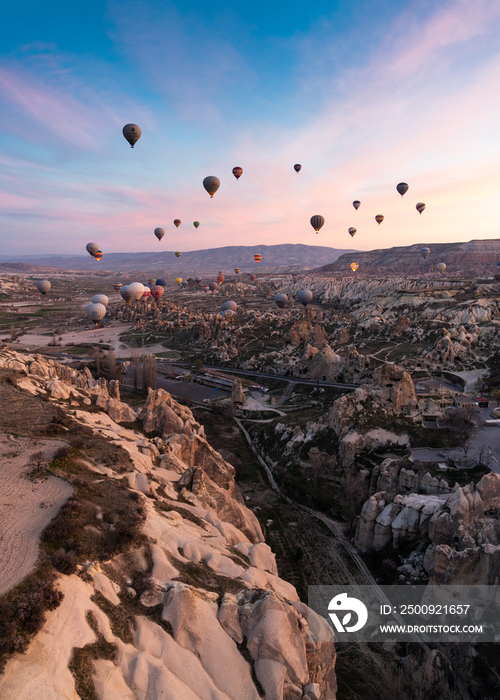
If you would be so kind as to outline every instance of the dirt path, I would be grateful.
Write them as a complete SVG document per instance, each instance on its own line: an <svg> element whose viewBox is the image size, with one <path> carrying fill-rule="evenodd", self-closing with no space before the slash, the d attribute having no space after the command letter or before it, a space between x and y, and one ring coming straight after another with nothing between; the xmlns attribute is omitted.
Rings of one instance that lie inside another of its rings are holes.
<svg viewBox="0 0 500 700"><path fill-rule="evenodd" d="M72 488L66 481L52 476L43 478L28 478L28 473L32 471L35 461L32 456L41 452L40 464L45 464L64 443L56 440L37 440L21 437L14 438L5 434L0 434L0 477L2 487L0 493L0 595L2 595L22 580L35 566L38 554L38 542L42 532L72 493Z"/></svg>

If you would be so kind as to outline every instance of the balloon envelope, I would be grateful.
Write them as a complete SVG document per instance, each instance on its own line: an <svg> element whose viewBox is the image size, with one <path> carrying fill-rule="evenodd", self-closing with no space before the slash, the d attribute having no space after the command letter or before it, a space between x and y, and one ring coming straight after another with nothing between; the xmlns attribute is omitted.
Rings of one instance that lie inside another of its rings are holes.
<svg viewBox="0 0 500 700"><path fill-rule="evenodd" d="M199 284L202 280L202 278L198 276L195 277L195 282Z"/></svg>
<svg viewBox="0 0 500 700"><path fill-rule="evenodd" d="M239 274L240 272L240 268L234 268L234 270L235 274Z"/></svg>
<svg viewBox="0 0 500 700"><path fill-rule="evenodd" d="M138 141L141 136L141 130L139 126L131 123L124 126L122 132L126 140L130 143L132 148L134 148L134 144Z"/></svg>
<svg viewBox="0 0 500 700"><path fill-rule="evenodd" d="M175 282L180 286L182 282L182 278L179 277L175 279Z"/></svg>
<svg viewBox="0 0 500 700"><path fill-rule="evenodd" d="M318 233L322 226L324 225L325 221L324 217L320 215L315 215L311 217L310 221L311 225L317 233Z"/></svg>
<svg viewBox="0 0 500 700"><path fill-rule="evenodd" d="M120 294L121 296L127 304L128 305L130 304L133 298L132 292L129 290L128 286L123 286L120 290Z"/></svg>
<svg viewBox="0 0 500 700"><path fill-rule="evenodd" d="M443 262L441 262L437 264L436 267L440 272L444 272L446 268L446 264Z"/></svg>
<svg viewBox="0 0 500 700"><path fill-rule="evenodd" d="M294 169L297 173L300 172L302 166L300 165L302 164L296 164L292 167L294 167Z"/></svg>
<svg viewBox="0 0 500 700"><path fill-rule="evenodd" d="M251 276L250 274L250 280L253 284L254 280L255 282L256 276L252 274Z"/></svg>
<svg viewBox="0 0 500 700"><path fill-rule="evenodd" d="M274 301L278 307L278 308L282 309L288 302L288 298L286 294L276 294L274 298Z"/></svg>
<svg viewBox="0 0 500 700"><path fill-rule="evenodd" d="M423 247L420 249L420 253L423 258L426 259L430 253L431 252L429 248L427 247Z"/></svg>
<svg viewBox="0 0 500 700"><path fill-rule="evenodd" d="M101 303L97 303L91 302L93 303L88 304L86 308L86 313L89 319L95 322L102 320L106 313L106 306Z"/></svg>
<svg viewBox="0 0 500 700"><path fill-rule="evenodd" d="M359 200L355 200L354 202L353 200L353 205L356 210L360 207L361 203Z"/></svg>
<svg viewBox="0 0 500 700"><path fill-rule="evenodd" d="M359 267L357 263L354 262L350 264L350 267L353 272L355 272L358 268Z"/></svg>
<svg viewBox="0 0 500 700"><path fill-rule="evenodd" d="M217 282L211 281L208 286L211 291L213 292L218 289L219 286Z"/></svg>
<svg viewBox="0 0 500 700"><path fill-rule="evenodd" d="M36 285L39 292L43 295L47 294L50 291L51 287L51 283L47 280L39 280Z"/></svg>
<svg viewBox="0 0 500 700"><path fill-rule="evenodd" d="M178 228L180 226L181 222L181 220L179 219L175 219L173 222L176 227Z"/></svg>
<svg viewBox="0 0 500 700"><path fill-rule="evenodd" d="M262 255L260 254L256 254L254 255L254 259L258 264L261 261L262 257Z"/></svg>
<svg viewBox="0 0 500 700"><path fill-rule="evenodd" d="M134 282L127 286L129 291L132 295L132 300L137 300L141 298L145 290L144 285L138 282Z"/></svg>
<svg viewBox="0 0 500 700"><path fill-rule="evenodd" d="M121 288L123 287L123 284L121 283L116 283L114 284L113 285L113 289L117 292L119 293Z"/></svg>
<svg viewBox="0 0 500 700"><path fill-rule="evenodd" d="M203 181L203 185L205 189L210 195L211 199L213 196L220 187L220 180L215 176L206 176Z"/></svg>
<svg viewBox="0 0 500 700"><path fill-rule="evenodd" d="M92 303L97 304L101 304L107 307L109 300L107 296L103 294L97 294L92 297Z"/></svg>
<svg viewBox="0 0 500 700"><path fill-rule="evenodd" d="M200 226L200 222L198 221L194 221L193 224L195 228L198 228Z"/></svg>
<svg viewBox="0 0 500 700"><path fill-rule="evenodd" d="M181 252L179 251L177 251L174 253L177 259L178 258L181 256Z"/></svg>
<svg viewBox="0 0 500 700"><path fill-rule="evenodd" d="M421 202L420 202L416 204L416 208L420 215L423 211L424 211L426 207L425 203Z"/></svg>
<svg viewBox="0 0 500 700"><path fill-rule="evenodd" d="M162 278L158 278L156 281L157 286L158 285L160 285L163 287L165 287L167 284L166 280Z"/></svg>
<svg viewBox="0 0 500 700"><path fill-rule="evenodd" d="M313 296L312 292L309 290L301 290L300 292L299 290L297 297L300 303L302 303L305 308L311 300L312 300Z"/></svg>
<svg viewBox="0 0 500 700"><path fill-rule="evenodd" d="M380 215L376 215L375 218L376 222L380 225L383 220L384 220L384 216L379 214Z"/></svg>
<svg viewBox="0 0 500 700"><path fill-rule="evenodd" d="M407 183L402 182L398 184L396 188L399 194L402 196L408 191L409 187Z"/></svg>
<svg viewBox="0 0 500 700"><path fill-rule="evenodd" d="M156 301L162 297L164 293L164 289L162 285L156 284L151 287L151 295Z"/></svg>
<svg viewBox="0 0 500 700"><path fill-rule="evenodd" d="M229 309L222 311L222 318L226 318L227 319L232 318L235 314L235 312L233 310Z"/></svg>
<svg viewBox="0 0 500 700"><path fill-rule="evenodd" d="M158 238L156 239L161 240L165 234L165 230L163 228L159 227L154 230L154 235Z"/></svg>
<svg viewBox="0 0 500 700"><path fill-rule="evenodd" d="M93 242L89 242L86 246L86 249L88 253L92 256L93 256L99 251L99 247L97 243Z"/></svg>
<svg viewBox="0 0 500 700"><path fill-rule="evenodd" d="M243 173L243 169L241 167L237 166L232 169L233 176L234 175L237 180L240 178Z"/></svg>
<svg viewBox="0 0 500 700"><path fill-rule="evenodd" d="M151 293L150 287L146 285L144 285L144 291L141 297L141 301L146 302Z"/></svg>
<svg viewBox="0 0 500 700"><path fill-rule="evenodd" d="M221 309L222 311L229 310L235 311L237 308L237 303L231 300L225 302L221 305Z"/></svg>
<svg viewBox="0 0 500 700"><path fill-rule="evenodd" d="M357 230L356 228L352 227L351 226L348 230L348 232L351 236L352 237L356 234Z"/></svg>

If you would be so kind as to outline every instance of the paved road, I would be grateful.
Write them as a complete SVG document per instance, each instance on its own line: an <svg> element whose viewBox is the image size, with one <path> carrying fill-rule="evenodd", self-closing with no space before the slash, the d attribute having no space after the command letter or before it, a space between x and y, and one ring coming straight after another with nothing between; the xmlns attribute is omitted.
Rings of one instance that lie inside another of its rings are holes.
<svg viewBox="0 0 500 700"><path fill-rule="evenodd" d="M206 399L210 400L227 397L232 394L219 389L217 390L197 383L172 380L158 374L157 381L157 388L162 388L169 392L174 398L184 400L190 400L201 403ZM133 389L133 369L130 365L123 374L121 378L121 384Z"/></svg>
<svg viewBox="0 0 500 700"><path fill-rule="evenodd" d="M314 386L339 388L349 390L354 390L360 386L356 384L333 383L320 380L321 381L305 378L301 378L277 374L257 372L237 369L219 367L204 365L204 369L214 370L218 372L239 375L253 376L259 378L276 379L297 384L305 384ZM180 368L192 367L191 363L172 363L162 362L163 367Z"/></svg>

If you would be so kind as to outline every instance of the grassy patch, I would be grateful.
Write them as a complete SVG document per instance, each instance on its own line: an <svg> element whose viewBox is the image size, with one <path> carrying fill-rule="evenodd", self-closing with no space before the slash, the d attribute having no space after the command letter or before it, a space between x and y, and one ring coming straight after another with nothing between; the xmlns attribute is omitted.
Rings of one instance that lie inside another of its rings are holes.
<svg viewBox="0 0 500 700"><path fill-rule="evenodd" d="M95 642L86 645L82 648L74 648L71 660L68 666L75 680L75 688L81 700L98 700L98 696L93 681L93 660L104 659L115 662L117 657L117 649L116 645L106 641L102 634L97 631L97 620L92 612L88 611L86 616L88 624L93 630L97 638Z"/></svg>

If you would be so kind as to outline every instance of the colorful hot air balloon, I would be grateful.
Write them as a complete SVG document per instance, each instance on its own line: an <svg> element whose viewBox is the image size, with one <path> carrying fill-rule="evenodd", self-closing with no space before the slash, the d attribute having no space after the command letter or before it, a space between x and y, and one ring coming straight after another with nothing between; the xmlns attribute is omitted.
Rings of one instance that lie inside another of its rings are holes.
<svg viewBox="0 0 500 700"><path fill-rule="evenodd" d="M323 216L319 215L315 215L311 217L310 221L311 225L316 232L317 234L321 228L325 224L325 220Z"/></svg>
<svg viewBox="0 0 500 700"><path fill-rule="evenodd" d="M216 279L219 284L221 284L223 283L225 278L224 277L222 274L219 274Z"/></svg>
<svg viewBox="0 0 500 700"><path fill-rule="evenodd" d="M423 247L420 249L420 253L423 258L426 259L430 253L431 252L429 248L427 247Z"/></svg>
<svg viewBox="0 0 500 700"><path fill-rule="evenodd" d="M179 277L175 279L175 281L179 286L181 285L183 280L181 280L183 279Z"/></svg>
<svg viewBox="0 0 500 700"><path fill-rule="evenodd" d="M425 203L421 202L420 202L416 204L416 208L419 213L420 214L424 211L426 207Z"/></svg>
<svg viewBox="0 0 500 700"><path fill-rule="evenodd" d="M154 234L157 238L160 241L163 237L165 235L165 231L163 228L159 227L154 230Z"/></svg>
<svg viewBox="0 0 500 700"><path fill-rule="evenodd" d="M301 164L296 164L293 166L295 171L297 172L295 173L299 173L301 169Z"/></svg>
<svg viewBox="0 0 500 700"><path fill-rule="evenodd" d="M156 282L156 280L155 278L152 278L148 279L148 285L149 287L153 286Z"/></svg>
<svg viewBox="0 0 500 700"><path fill-rule="evenodd" d="M256 276L253 274L250 275L250 280L252 283L256 280Z"/></svg>
<svg viewBox="0 0 500 700"><path fill-rule="evenodd" d="M213 293L217 290L219 286L217 282L213 281L211 281L208 286L209 286L209 290Z"/></svg>
<svg viewBox="0 0 500 700"><path fill-rule="evenodd" d="M177 251L174 253L177 259L178 258L181 256L181 252Z"/></svg>
<svg viewBox="0 0 500 700"><path fill-rule="evenodd" d="M193 224L196 229L200 226L200 222L198 221L194 221Z"/></svg>
<svg viewBox="0 0 500 700"><path fill-rule="evenodd" d="M203 185L205 189L209 194L212 199L213 196L220 187L220 180L215 176L206 176L203 181Z"/></svg>
<svg viewBox="0 0 500 700"><path fill-rule="evenodd" d="M156 280L156 284L161 286L164 287L167 285L167 281L163 278L159 278Z"/></svg>
<svg viewBox="0 0 500 700"><path fill-rule="evenodd" d="M313 293L309 290L304 289L299 291L297 297L299 302L305 307L310 303L313 298Z"/></svg>
<svg viewBox="0 0 500 700"><path fill-rule="evenodd" d="M441 262L437 264L436 267L439 272L444 272L446 268L446 264L443 262Z"/></svg>
<svg viewBox="0 0 500 700"><path fill-rule="evenodd" d="M120 294L122 298L123 298L127 305L131 305L130 304L133 298L132 292L128 289L128 286L123 286L120 290Z"/></svg>
<svg viewBox="0 0 500 700"><path fill-rule="evenodd" d="M94 242L90 242L86 245L86 250L93 258L95 255L99 250L99 245Z"/></svg>
<svg viewBox="0 0 500 700"><path fill-rule="evenodd" d="M230 320L235 316L235 312L230 309L225 309L221 314L222 318L223 318L226 320Z"/></svg>
<svg viewBox="0 0 500 700"><path fill-rule="evenodd" d="M238 275L240 272L240 268L234 268L235 275L236 274Z"/></svg>
<svg viewBox="0 0 500 700"><path fill-rule="evenodd" d="M96 323L103 319L106 313L106 306L101 303L97 303L91 302L93 303L88 304L86 308L86 314L88 318Z"/></svg>
<svg viewBox="0 0 500 700"><path fill-rule="evenodd" d="M124 284L120 283L116 283L114 284L113 285L113 289L118 293L119 293Z"/></svg>
<svg viewBox="0 0 500 700"><path fill-rule="evenodd" d="M221 306L221 310L223 311L227 310L236 311L237 307L237 303L231 300L224 302Z"/></svg>
<svg viewBox="0 0 500 700"><path fill-rule="evenodd" d="M243 173L243 169L241 167L237 166L232 169L232 173L237 180L240 178Z"/></svg>
<svg viewBox="0 0 500 700"><path fill-rule="evenodd" d="M107 296L103 294L98 294L93 296L91 302L97 304L101 304L107 307L109 300Z"/></svg>
<svg viewBox="0 0 500 700"><path fill-rule="evenodd" d="M276 294L274 298L274 301L278 307L280 309L285 308L284 307L288 302L288 298L286 294Z"/></svg>
<svg viewBox="0 0 500 700"><path fill-rule="evenodd" d="M262 259L262 255L260 254L255 254L254 257L254 261L255 259L256 263L260 263L261 259Z"/></svg>
<svg viewBox="0 0 500 700"><path fill-rule="evenodd" d="M126 140L131 144L131 148L134 148L134 144L138 141L141 136L141 130L139 126L131 123L124 126L122 132Z"/></svg>
<svg viewBox="0 0 500 700"><path fill-rule="evenodd" d="M375 218L376 222L380 225L384 219L384 216L379 214L375 216Z"/></svg>
<svg viewBox="0 0 500 700"><path fill-rule="evenodd" d="M356 210L360 207L361 203L359 200L355 200L354 202L353 200L353 206Z"/></svg>
<svg viewBox="0 0 500 700"><path fill-rule="evenodd" d="M204 285L203 288L204 293L206 293L210 290L210 286L208 285Z"/></svg>
<svg viewBox="0 0 500 700"><path fill-rule="evenodd" d="M50 291L51 287L51 283L47 280L39 280L36 284L38 291L43 295L45 295Z"/></svg>
<svg viewBox="0 0 500 700"><path fill-rule="evenodd" d="M407 183L402 182L398 184L396 188L399 194L403 197L404 194L408 191L409 187Z"/></svg>
<svg viewBox="0 0 500 700"><path fill-rule="evenodd" d="M356 234L357 230L356 228L352 227L351 226L348 230L348 232L352 238Z"/></svg>
<svg viewBox="0 0 500 700"><path fill-rule="evenodd" d="M151 294L155 300L156 301L157 301L162 297L164 293L164 289L162 285L157 284L152 286L150 290Z"/></svg>
<svg viewBox="0 0 500 700"><path fill-rule="evenodd" d="M202 280L202 278L198 276L195 277L195 282L199 285Z"/></svg>
<svg viewBox="0 0 500 700"><path fill-rule="evenodd" d="M189 284L187 280L183 280L181 283L181 286L184 288L186 288L188 285Z"/></svg>
<svg viewBox="0 0 500 700"><path fill-rule="evenodd" d="M141 299L141 301L145 303L149 297L151 293L150 287L146 285L144 285L144 291L140 299Z"/></svg>
<svg viewBox="0 0 500 700"><path fill-rule="evenodd" d="M93 256L98 262L103 256L103 254L101 250L100 250Z"/></svg>
<svg viewBox="0 0 500 700"><path fill-rule="evenodd" d="M359 267L357 263L354 262L350 264L350 269L351 267L352 272L356 272L356 271L358 268Z"/></svg>
<svg viewBox="0 0 500 700"><path fill-rule="evenodd" d="M181 222L181 220L179 219L175 219L173 222L176 227L178 228L180 226Z"/></svg>

